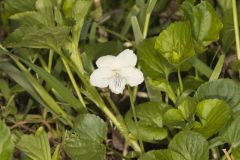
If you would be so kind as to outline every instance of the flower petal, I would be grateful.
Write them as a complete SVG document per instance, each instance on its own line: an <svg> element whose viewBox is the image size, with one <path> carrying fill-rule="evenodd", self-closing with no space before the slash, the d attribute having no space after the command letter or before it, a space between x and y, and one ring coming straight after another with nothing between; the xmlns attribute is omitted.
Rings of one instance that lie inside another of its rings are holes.
<svg viewBox="0 0 240 160"><path fill-rule="evenodd" d="M135 86L141 84L144 80L143 73L138 69L133 67L129 67L127 68L122 68L119 72L120 76L124 78L127 81L125 82L131 86Z"/></svg>
<svg viewBox="0 0 240 160"><path fill-rule="evenodd" d="M100 68L98 69L97 69L91 74L90 79L90 83L94 86L96 86L100 88L104 88L108 86L109 81L112 77L114 74L111 69L105 68Z"/></svg>
<svg viewBox="0 0 240 160"><path fill-rule="evenodd" d="M120 75L116 74L114 74L116 75L109 80L109 87L112 92L116 94L118 94L123 93L124 87L125 89L126 82L124 78L120 77Z"/></svg>
<svg viewBox="0 0 240 160"><path fill-rule="evenodd" d="M118 68L129 67L134 67L136 65L137 61L137 57L132 50L128 49L126 49L120 53L116 58L116 63L118 63L114 65L118 65Z"/></svg>
<svg viewBox="0 0 240 160"><path fill-rule="evenodd" d="M99 58L98 59L96 62L97 67L100 68L106 67L111 68L113 67L115 63L116 57L111 55L105 55L107 56L103 56Z"/></svg>

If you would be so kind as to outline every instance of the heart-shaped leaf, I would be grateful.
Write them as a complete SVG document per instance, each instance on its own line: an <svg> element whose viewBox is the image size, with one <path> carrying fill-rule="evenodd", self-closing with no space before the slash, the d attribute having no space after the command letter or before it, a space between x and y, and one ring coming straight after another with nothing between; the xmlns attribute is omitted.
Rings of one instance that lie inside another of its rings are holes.
<svg viewBox="0 0 240 160"><path fill-rule="evenodd" d="M178 153L183 156L185 160L208 160L209 158L208 142L207 141L201 134L191 131L182 131L175 135L174 137L170 143L168 148Z"/></svg>
<svg viewBox="0 0 240 160"><path fill-rule="evenodd" d="M190 122L191 121L195 118L194 117L196 109L196 105L197 103L195 99L191 97L185 97L180 103L176 109L170 109L164 113L163 120L164 120L164 124L179 128L181 128L185 126L188 121Z"/></svg>
<svg viewBox="0 0 240 160"><path fill-rule="evenodd" d="M161 78L165 78L167 76L174 70L175 70L174 66L173 66L167 62L167 61L154 47L156 39L157 38L149 38L140 43L137 47L138 57L141 68L146 76L148 76L153 79Z"/></svg>
<svg viewBox="0 0 240 160"><path fill-rule="evenodd" d="M194 48L192 35L191 30L191 26L189 22L187 21L179 21L181 22L176 22L169 25L165 30L161 32L157 39L156 38L155 48L158 51L172 64L177 64L177 65L182 63L186 60L195 55L195 51Z"/></svg>
<svg viewBox="0 0 240 160"><path fill-rule="evenodd" d="M231 110L228 104L225 102L221 100L217 99L207 99L209 100L204 100L197 104L197 110L196 114L197 114L200 120L200 125L198 122L194 130L197 131L202 134L207 138L215 134L227 123L231 116Z"/></svg>
<svg viewBox="0 0 240 160"><path fill-rule="evenodd" d="M202 1L197 5L195 6L188 1L184 1L181 7L186 17L191 23L194 39L195 39L197 43L195 46L196 48L200 49L200 53L202 47L203 49L211 43L219 39L219 35L223 25L215 10L210 3L206 1Z"/></svg>
<svg viewBox="0 0 240 160"><path fill-rule="evenodd" d="M232 147L235 148L240 146L240 117L236 118L224 132L221 136L223 140L224 141L230 144L231 144Z"/></svg>
<svg viewBox="0 0 240 160"><path fill-rule="evenodd" d="M127 125L132 134L137 137L139 133L143 141L152 142L161 140L167 137L168 134L166 129L163 128L162 115L164 111L165 106L163 104L156 102L148 102L136 106L136 113L138 121L138 133L137 131L133 117L131 110L126 114L125 119Z"/></svg>
<svg viewBox="0 0 240 160"><path fill-rule="evenodd" d="M165 112L163 117L163 121L165 125L174 126L172 127L180 128L184 127L186 123L183 115L181 111L177 109L169 109L169 110Z"/></svg>
<svg viewBox="0 0 240 160"><path fill-rule="evenodd" d="M106 147L101 143L106 139L107 131L107 126L105 122L103 120L96 116L91 114L81 114L76 119L74 125L74 127L71 132L67 135L65 143L65 150L68 156L73 160L77 160L81 159L88 160L103 160L105 159Z"/></svg>
<svg viewBox="0 0 240 160"><path fill-rule="evenodd" d="M188 97L184 98L180 104L179 103L178 108L181 112L185 120L187 120L187 121L193 118L194 114L195 114L196 108L197 103L195 99L191 97Z"/></svg>
<svg viewBox="0 0 240 160"><path fill-rule="evenodd" d="M240 85L232 80L230 79L219 79L214 81L204 83L199 87L195 93L194 97L195 97L197 101L200 101L206 99L215 98L223 100L229 104L232 108L234 113L240 110Z"/></svg>

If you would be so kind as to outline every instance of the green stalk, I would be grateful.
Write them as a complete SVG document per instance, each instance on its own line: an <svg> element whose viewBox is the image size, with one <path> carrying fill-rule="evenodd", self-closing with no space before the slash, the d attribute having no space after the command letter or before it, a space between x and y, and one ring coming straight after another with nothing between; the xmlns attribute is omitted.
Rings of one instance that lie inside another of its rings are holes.
<svg viewBox="0 0 240 160"><path fill-rule="evenodd" d="M127 128L124 124L117 120L117 119L112 113L105 105L106 104L99 104L99 107L105 114L113 123L119 130L120 132L124 137L128 144L130 144L133 149L138 153L141 153L142 151L138 144L136 140L132 139L129 137L129 133Z"/></svg>
<svg viewBox="0 0 240 160"><path fill-rule="evenodd" d="M65 68L67 72L72 84L73 84L74 90L75 90L80 101L83 107L87 110L87 109L86 105L82 96L79 88L77 84L70 68L68 63L67 59L62 52L61 49L58 49L57 51L61 57L62 60ZM76 65L77 64L73 65L76 67L75 71L79 71L78 69L79 69ZM83 72L80 70L80 71L82 74Z"/></svg>
<svg viewBox="0 0 240 160"><path fill-rule="evenodd" d="M84 69L82 61L81 56L78 49L78 43L79 42L75 43L72 44L73 50L71 57L72 60L78 68L80 72L82 72L83 74L84 70Z"/></svg>
<svg viewBox="0 0 240 160"><path fill-rule="evenodd" d="M106 98L111 107L115 113L118 119L123 123L124 123L124 120L119 110L111 98L109 94L107 97L106 95Z"/></svg>
<svg viewBox="0 0 240 160"><path fill-rule="evenodd" d="M52 63L53 61L54 51L51 49L49 52L48 65L47 70L50 74L51 73Z"/></svg>
<svg viewBox="0 0 240 160"><path fill-rule="evenodd" d="M150 18L151 14L147 14L146 17L144 25L143 34L143 38L146 39L148 31L149 21L150 23Z"/></svg>
<svg viewBox="0 0 240 160"><path fill-rule="evenodd" d="M74 88L81 103L86 110L87 110L87 108L85 104L84 100L82 96L78 86L76 82L69 66L67 62L66 62L64 58L62 58L63 63L67 72L72 83Z"/></svg>
<svg viewBox="0 0 240 160"><path fill-rule="evenodd" d="M150 18L152 12L156 4L157 0L148 0L148 4L146 5L148 5L146 10L146 14L143 30L143 38L145 39L147 36L149 26Z"/></svg>
<svg viewBox="0 0 240 160"><path fill-rule="evenodd" d="M240 59L240 43L239 32L239 28L238 17L237 13L236 0L232 0L232 6L234 25L235 35L236 45L237 57L239 61Z"/></svg>
<svg viewBox="0 0 240 160"><path fill-rule="evenodd" d="M136 128L137 133L139 142L140 143L141 151L144 152L144 147L142 139L139 131L139 127L136 113L134 102L134 95L133 95L134 93L132 92L130 87L128 86L129 97L130 99L131 108L134 120L134 121Z"/></svg>
<svg viewBox="0 0 240 160"><path fill-rule="evenodd" d="M181 68L179 64L178 69L178 79L180 87L180 95L183 91L183 84L181 76Z"/></svg>
<svg viewBox="0 0 240 160"><path fill-rule="evenodd" d="M40 63L45 70L48 70L47 65L43 57L41 57L43 56L39 54L38 56L37 56L40 62ZM34 63L34 61L30 61L33 63Z"/></svg>

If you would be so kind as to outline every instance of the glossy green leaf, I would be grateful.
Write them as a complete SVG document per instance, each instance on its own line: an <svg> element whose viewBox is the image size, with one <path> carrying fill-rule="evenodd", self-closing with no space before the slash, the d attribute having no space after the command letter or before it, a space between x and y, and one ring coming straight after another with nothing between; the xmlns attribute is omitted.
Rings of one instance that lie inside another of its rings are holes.
<svg viewBox="0 0 240 160"><path fill-rule="evenodd" d="M47 134L41 126L36 132L35 135L24 135L22 136L17 144L17 148L23 152L30 158L34 160L51 160L51 152Z"/></svg>
<svg viewBox="0 0 240 160"><path fill-rule="evenodd" d="M155 47L171 64L180 64L184 62L186 60L195 55L195 53L192 36L190 23L187 21L183 21L179 22L175 22L171 24L165 30L161 32L156 40Z"/></svg>
<svg viewBox="0 0 240 160"><path fill-rule="evenodd" d="M166 111L163 116L163 120L165 125L167 125L178 128L182 128L186 126L187 123L193 121L196 109L196 105L197 103L195 99L191 97L187 97L183 98L177 107L178 108L173 108Z"/></svg>
<svg viewBox="0 0 240 160"><path fill-rule="evenodd" d="M230 79L218 79L218 80L207 82L201 85L197 90L194 96L195 96L196 100L199 101L206 99L214 98L221 99L228 103L232 108L234 113L240 110L240 98L239 100L240 94L240 87L238 83Z"/></svg>
<svg viewBox="0 0 240 160"><path fill-rule="evenodd" d="M183 115L180 110L176 109L170 109L166 111L163 116L163 121L165 125L172 126L177 128L181 128L185 126L186 123Z"/></svg>
<svg viewBox="0 0 240 160"><path fill-rule="evenodd" d="M200 120L200 124L197 124L197 126L195 126L194 130L200 133L206 137L207 138L208 138L215 134L227 123L231 116L231 110L228 104L225 102L221 100L217 99L207 99L209 100L204 100L198 103L196 109L197 107L197 111L196 113Z"/></svg>
<svg viewBox="0 0 240 160"><path fill-rule="evenodd" d="M226 142L230 144L231 146L231 147L235 148L240 146L240 119L239 117L235 119L226 129L221 136L224 142Z"/></svg>
<svg viewBox="0 0 240 160"><path fill-rule="evenodd" d="M162 150L153 150L145 153L138 159L141 160L184 160L184 158L179 154L168 149L164 149Z"/></svg>
<svg viewBox="0 0 240 160"><path fill-rule="evenodd" d="M190 3L186 1L180 6L183 10L186 17L191 23L194 39L195 39L197 43L195 47L199 49L201 53L202 48L203 46L203 48L207 46L211 43L219 39L219 35L223 25L215 10L209 2L205 1L201 1L198 5L194 6Z"/></svg>
<svg viewBox="0 0 240 160"><path fill-rule="evenodd" d="M149 38L140 43L137 47L138 58L141 68L146 76L148 76L153 79L164 78L168 76L175 68L170 64L167 61L155 48L154 50L154 46L156 39L157 38Z"/></svg>
<svg viewBox="0 0 240 160"><path fill-rule="evenodd" d="M74 125L74 127L71 132L67 134L67 137L65 137L65 150L68 156L73 160L77 160L81 159L88 160L103 160L105 159L106 149L104 145L101 143L106 139L107 131L107 125L103 120L96 116L91 114L80 114L76 119Z"/></svg>
<svg viewBox="0 0 240 160"><path fill-rule="evenodd" d="M189 120L193 119L196 109L196 107L197 103L195 99L191 97L187 97L185 98L184 98L180 104L179 104L177 108L180 110L185 120L189 121Z"/></svg>
<svg viewBox="0 0 240 160"><path fill-rule="evenodd" d="M147 102L136 106L136 113L138 121L138 127L139 131L137 134L137 131L131 110L126 114L125 119L127 125L132 134L137 137L139 133L143 141L152 142L161 140L167 137L168 134L166 129L163 128L162 115L164 111L166 106L160 103L156 102Z"/></svg>
<svg viewBox="0 0 240 160"><path fill-rule="evenodd" d="M0 133L1 137L0 142L0 155L1 159L6 160L12 160L12 158L14 150L14 143L13 143L11 135L10 130L2 120L0 120Z"/></svg>
<svg viewBox="0 0 240 160"><path fill-rule="evenodd" d="M200 134L192 131L182 131L175 135L174 137L171 141L168 148L178 153L184 157L184 160L208 160L209 158L209 154L208 143L206 139Z"/></svg>

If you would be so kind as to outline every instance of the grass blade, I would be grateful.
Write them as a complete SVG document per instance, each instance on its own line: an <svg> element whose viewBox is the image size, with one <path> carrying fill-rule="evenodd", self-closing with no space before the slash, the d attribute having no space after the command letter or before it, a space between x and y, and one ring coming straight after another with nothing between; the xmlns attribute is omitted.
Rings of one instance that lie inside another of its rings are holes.
<svg viewBox="0 0 240 160"><path fill-rule="evenodd" d="M196 57L192 57L194 58L190 58L192 59L188 61L200 72L209 78L212 74L212 72L211 68L210 68L204 63Z"/></svg>
<svg viewBox="0 0 240 160"><path fill-rule="evenodd" d="M21 72L15 67L11 64L9 63L0 63L0 69L1 69L5 72L15 81L20 85L36 100L42 105L47 108L60 118L63 122L69 125L72 125L72 123L69 117L68 116L60 107L55 101L49 94L38 82L20 63L16 61L16 62L23 71L24 72Z"/></svg>
<svg viewBox="0 0 240 160"><path fill-rule="evenodd" d="M217 80L219 77L222 70L222 68L224 64L225 55L221 55L216 65L210 78L209 77L209 81Z"/></svg>
<svg viewBox="0 0 240 160"><path fill-rule="evenodd" d="M53 76L43 69L21 58L20 60L31 68L37 73L39 74L39 76L43 78L58 94L64 101L68 103L75 109L80 112L83 112L87 110L81 104L72 94L65 86Z"/></svg>

